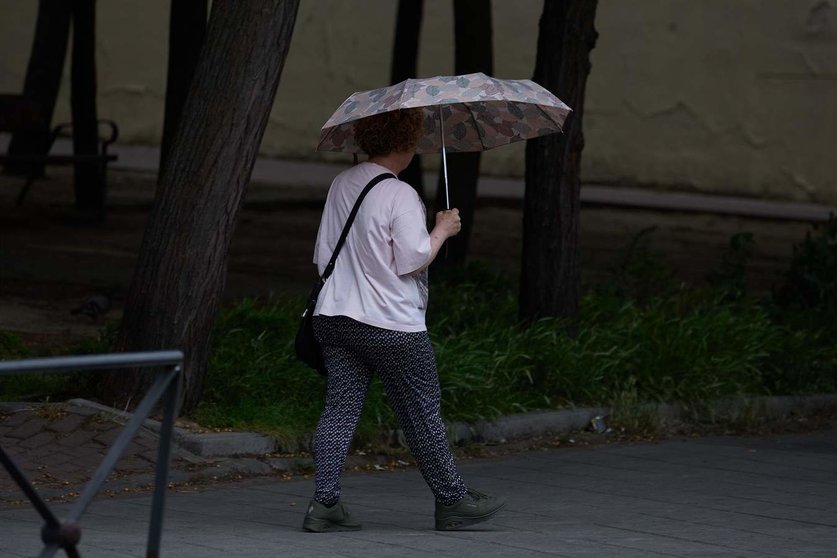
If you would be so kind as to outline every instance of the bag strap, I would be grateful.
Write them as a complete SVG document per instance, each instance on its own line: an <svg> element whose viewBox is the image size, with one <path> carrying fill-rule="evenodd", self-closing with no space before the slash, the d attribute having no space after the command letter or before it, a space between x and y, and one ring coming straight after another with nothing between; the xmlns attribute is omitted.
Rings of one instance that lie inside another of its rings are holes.
<svg viewBox="0 0 837 558"><path fill-rule="evenodd" d="M362 201L371 189L380 182L388 178L397 178L393 173L382 173L374 178L367 184L358 197L346 222L331 258L326 267L320 279L322 283L330 276L334 269L336 259L345 242L351 227L360 207Z"/></svg>

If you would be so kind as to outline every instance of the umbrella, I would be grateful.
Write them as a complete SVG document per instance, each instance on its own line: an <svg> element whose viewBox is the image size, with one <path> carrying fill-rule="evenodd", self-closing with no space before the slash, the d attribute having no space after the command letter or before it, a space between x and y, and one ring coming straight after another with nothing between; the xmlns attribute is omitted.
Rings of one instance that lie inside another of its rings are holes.
<svg viewBox="0 0 837 558"><path fill-rule="evenodd" d="M361 151L354 139L353 123L360 119L389 111L410 108L422 108L424 112L424 132L415 148L417 153L442 152L446 194L448 190L447 179L446 152L482 151L510 143L562 131L563 124L571 109L548 90L530 80L504 80L493 78L482 73L475 73L459 76L440 76L423 79L408 79L392 86L354 93L344 101L322 128L318 150L357 153Z"/></svg>

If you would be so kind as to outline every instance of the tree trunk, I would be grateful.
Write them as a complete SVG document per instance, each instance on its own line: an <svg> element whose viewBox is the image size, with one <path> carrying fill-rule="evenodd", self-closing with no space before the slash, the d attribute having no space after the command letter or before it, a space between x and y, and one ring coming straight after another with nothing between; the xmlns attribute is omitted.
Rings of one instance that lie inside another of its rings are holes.
<svg viewBox="0 0 837 558"><path fill-rule="evenodd" d="M211 332L226 281L228 252L237 217L268 119L287 53L298 7L298 0L214 0L204 46L173 142L168 165L163 170L127 300L117 342L121 350L181 349L185 352L183 412L194 410L200 399L209 356ZM121 407L127 400L135 404L150 382L146 373L134 372L109 376L103 391L107 401Z"/></svg>
<svg viewBox="0 0 837 558"><path fill-rule="evenodd" d="M207 0L171 0L169 31L169 48L164 121L159 163L160 175L167 161L177 124L182 112L197 65L206 34L207 14Z"/></svg>
<svg viewBox="0 0 837 558"><path fill-rule="evenodd" d="M42 118L42 129L35 131L18 132L13 135L7 149L8 155L45 155L49 147L50 126L59 89L66 55L72 11L72 5L65 0L40 0L33 42L23 88L23 97L38 104ZM3 171L10 174L28 174L33 170L33 165L17 163L7 163ZM39 176L43 173L43 165L34 165Z"/></svg>
<svg viewBox="0 0 837 558"><path fill-rule="evenodd" d="M98 151L98 131L96 101L95 26L95 16L96 4L95 0L72 0L73 18L73 37L71 83L71 103L73 143L74 155L96 155ZM74 166L74 181L76 208L83 215L94 220L102 220L105 212L105 188L102 164L95 162L77 162Z"/></svg>
<svg viewBox="0 0 837 558"><path fill-rule="evenodd" d="M417 74L418 51L423 8L423 0L399 0L397 14L391 71L391 83L395 84L409 78L415 78ZM400 173L399 178L411 185L424 199L424 187L420 159L417 154L413 159L408 167Z"/></svg>
<svg viewBox="0 0 837 558"><path fill-rule="evenodd" d="M580 282L578 244L580 172L581 155L584 145L582 122L586 81L591 68L589 57L598 36L594 26L597 0L545 0L539 31L534 80L558 96L574 110L565 123L564 132L528 141L526 149L525 191L523 229L523 252L520 291L520 316L526 323L541 317L576 317L579 308Z"/></svg>
<svg viewBox="0 0 837 558"><path fill-rule="evenodd" d="M454 0L455 55L455 75L482 72L488 75L493 74L492 28L491 5L489 0ZM459 209L462 222L461 232L447 241L445 257L437 258L438 265L461 266L466 258L476 202L481 153L448 153L447 161L450 205ZM440 171L435 206L437 211L446 208L444 176Z"/></svg>

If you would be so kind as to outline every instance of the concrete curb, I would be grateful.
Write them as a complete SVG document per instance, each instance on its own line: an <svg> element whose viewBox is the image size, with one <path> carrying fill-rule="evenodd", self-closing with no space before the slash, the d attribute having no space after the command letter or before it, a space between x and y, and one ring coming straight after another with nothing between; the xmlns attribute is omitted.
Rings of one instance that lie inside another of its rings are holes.
<svg viewBox="0 0 837 558"><path fill-rule="evenodd" d="M222 457L273 453L279 450L278 441L272 437L266 435L253 432L194 433L175 426L173 434L174 443L181 449L198 458ZM84 399L73 399L66 402L72 406L90 413L100 413L112 416L121 420L128 420L132 415L127 412L122 411ZM146 419L143 423L143 428L155 434L159 434L161 427L161 423L153 419Z"/></svg>
<svg viewBox="0 0 837 558"><path fill-rule="evenodd" d="M776 419L799 415L806 415L828 410L837 411L837 394L822 394L809 396L771 396L701 402L692 404L678 403L665 403L640 406L630 412L652 417L663 423L685 422L696 417L707 419L737 419L753 416ZM464 423L453 423L448 430L452 442L460 443L469 441L499 443L514 440L519 440L550 433L566 433L587 428L593 429L592 422L595 417L608 417L614 413L612 408L596 407L525 413L506 416L492 422L481 422L471 425Z"/></svg>
<svg viewBox="0 0 837 558"><path fill-rule="evenodd" d="M505 416L493 421L481 421L474 423L457 422L447 425L450 442L457 444L472 442L501 443L514 440L521 440L542 435L566 433L589 428L595 417L608 417L614 410L604 407L593 407L531 412ZM699 404L667 403L642 406L636 409L636 413L656 417L659 421L671 423L699 416L706 418L739 418L747 416L760 416L773 419L837 409L837 393L807 396L774 396L721 400ZM298 451L298 447L270 436L253 432L194 433L175 427L174 441L181 449L199 459L267 454ZM131 415L84 399L73 399L69 404L123 417ZM159 433L160 423L147 418L144 426L155 433ZM391 436L393 441L405 446L401 432L396 430ZM278 469L286 470L286 462Z"/></svg>
<svg viewBox="0 0 837 558"><path fill-rule="evenodd" d="M200 484L224 479L273 474L310 472L314 467L311 457L280 456L276 453L296 453L300 448L264 434L249 432L196 433L175 427L173 455L194 465L187 470L170 470L170 482L177 484ZM774 419L808 415L824 411L837 411L837 393L799 397L781 396L723 400L697 404L670 403L641 406L627 412L652 418L663 424L673 424L698 417L705 420L762 417ZM493 421L482 421L474 423L457 422L447 425L451 443L502 443L550 434L567 434L585 429L593 430L609 421L613 409L602 407L530 412L506 416ZM83 399L73 399L65 403L76 413L88 415L102 415L124 423L132 414ZM383 469L394 460L386 455L349 455L346 466L351 469ZM145 474L120 479L108 486L112 489L148 486L153 483L153 476ZM36 405L21 403L0 403L0 410L14 412ZM142 429L154 435L159 434L160 422L147 418ZM402 432L390 432L390 442L406 447ZM604 420L593 425L593 419L600 417ZM402 461L397 461L399 466L407 465Z"/></svg>
<svg viewBox="0 0 837 558"><path fill-rule="evenodd" d="M477 442L502 443L508 441L525 439L549 433L558 433L576 431L589 426L593 418L609 414L607 408L579 408L554 411L539 411L505 416L491 422L483 421L472 424L460 422L454 423L449 426L449 436L452 443Z"/></svg>
<svg viewBox="0 0 837 558"><path fill-rule="evenodd" d="M731 399L714 401L708 404L695 404L691 405L677 404L662 404L656 405L654 411L660 419L672 421L684 420L696 415L708 418L738 418L750 415L774 419L785 418L795 415L804 415L831 410L837 410L837 394L821 394L808 396L771 396L742 399Z"/></svg>

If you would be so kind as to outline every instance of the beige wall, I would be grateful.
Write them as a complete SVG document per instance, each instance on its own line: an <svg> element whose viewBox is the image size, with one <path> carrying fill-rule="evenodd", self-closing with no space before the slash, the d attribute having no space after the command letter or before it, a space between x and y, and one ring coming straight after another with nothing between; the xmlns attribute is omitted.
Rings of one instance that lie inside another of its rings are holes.
<svg viewBox="0 0 837 558"><path fill-rule="evenodd" d="M594 52L585 113L587 144L584 159L584 180L837 204L837 1L821 0L601 0L596 24L601 36ZM319 159L327 157L313 152L319 127L350 92L387 84L396 4L395 0L302 0L292 47L262 147L264 155ZM125 143L157 144L161 133L165 79L168 2L163 0L110 0L98 2L99 113L118 121ZM540 0L494 0L495 76L521 79L532 75ZM0 92L21 90L37 5L34 0L2 0L0 8ZM452 8L449 0L426 0L419 71L422 76L452 72ZM487 152L484 170L491 174L521 175L523 145L514 145ZM57 119L67 119L66 79Z"/></svg>
<svg viewBox="0 0 837 558"><path fill-rule="evenodd" d="M590 146L585 163L586 180L622 180L681 188L837 203L837 12L833 2L818 0L649 0L630 2L604 1L597 23L602 37L594 54L586 125ZM629 6L642 5L643 10L630 11Z"/></svg>

